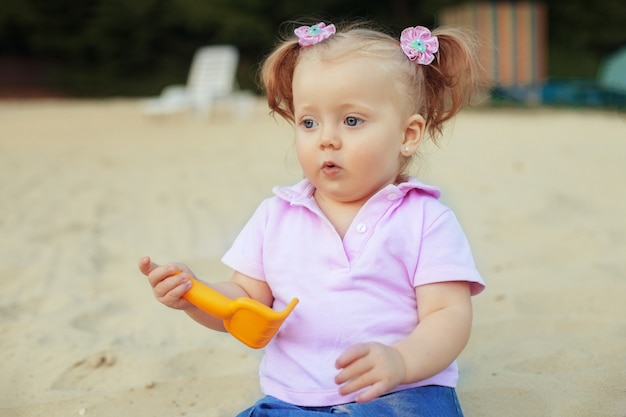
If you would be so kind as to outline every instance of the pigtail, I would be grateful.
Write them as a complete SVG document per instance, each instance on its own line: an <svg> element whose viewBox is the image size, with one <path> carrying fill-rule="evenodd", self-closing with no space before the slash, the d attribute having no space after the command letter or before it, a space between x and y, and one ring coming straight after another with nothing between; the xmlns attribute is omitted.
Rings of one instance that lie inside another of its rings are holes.
<svg viewBox="0 0 626 417"><path fill-rule="evenodd" d="M471 104L472 98L477 91L483 86L482 73L477 57L477 42L471 33L451 28L441 28L433 31L433 35L437 36L439 43L439 50L434 61L430 65L422 66L424 83L424 115L429 135L435 144L441 134L445 123L452 118L464 107Z"/></svg>
<svg viewBox="0 0 626 417"><path fill-rule="evenodd" d="M272 113L277 113L288 121L293 123L295 119L293 106L292 83L293 75L300 48L297 40L287 40L277 48L267 57L262 66L261 71L261 80L267 97L268 105Z"/></svg>

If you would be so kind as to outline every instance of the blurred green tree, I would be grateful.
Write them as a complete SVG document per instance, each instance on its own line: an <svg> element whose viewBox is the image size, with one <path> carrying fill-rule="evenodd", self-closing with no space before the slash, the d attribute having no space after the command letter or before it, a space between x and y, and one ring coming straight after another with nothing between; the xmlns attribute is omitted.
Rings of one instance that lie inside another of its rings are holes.
<svg viewBox="0 0 626 417"><path fill-rule="evenodd" d="M547 0L549 16L549 58L550 75L556 77L594 77L602 60L622 46L626 45L626 3L622 0L605 0L591 3L580 0Z"/></svg>
<svg viewBox="0 0 626 417"><path fill-rule="evenodd" d="M443 7L463 2L459 0L391 0L385 3L378 0L304 0L297 2L290 0L213 0L3 0L0 4L0 58L8 56L36 58L38 63L47 63L51 83L71 95L92 96L133 96L158 94L163 85L185 82L192 55L198 47L209 44L228 43L236 45L241 50L241 62L238 77L241 88L254 88L258 63L271 48L277 36L288 34L294 25L284 24L308 16L316 19L337 22L344 20L367 19L396 34L404 27L418 23L429 26L437 25L437 13ZM548 0L551 75L594 76L600 58L626 43L626 11L621 0L607 0L590 4L581 0Z"/></svg>

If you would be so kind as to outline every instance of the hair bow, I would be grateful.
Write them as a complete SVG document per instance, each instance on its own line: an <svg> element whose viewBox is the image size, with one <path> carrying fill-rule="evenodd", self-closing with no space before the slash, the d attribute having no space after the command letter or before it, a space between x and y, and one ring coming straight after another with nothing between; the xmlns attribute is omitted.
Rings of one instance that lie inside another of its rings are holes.
<svg viewBox="0 0 626 417"><path fill-rule="evenodd" d="M326 39L335 34L336 30L333 24L326 26L326 24L322 22L318 23L318 24L310 26L301 26L295 29L294 32L299 39L298 43L302 46L310 46L318 43Z"/></svg>
<svg viewBox="0 0 626 417"><path fill-rule="evenodd" d="M417 61L418 64L427 65L431 63L434 59L434 54L438 51L439 45L437 37L432 35L429 29L422 26L417 26L415 27L408 27L402 31L400 39L401 47L403 51L411 61Z"/></svg>

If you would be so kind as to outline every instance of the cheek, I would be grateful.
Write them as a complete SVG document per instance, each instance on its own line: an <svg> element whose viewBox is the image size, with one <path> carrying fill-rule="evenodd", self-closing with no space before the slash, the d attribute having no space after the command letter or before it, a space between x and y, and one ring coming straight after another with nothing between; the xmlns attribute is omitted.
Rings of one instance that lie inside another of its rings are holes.
<svg viewBox="0 0 626 417"><path fill-rule="evenodd" d="M400 170L400 157L401 143L399 139L397 142L385 141L377 141L369 144L363 143L359 146L354 148L352 155L353 161L358 162L365 170L375 168L380 171L385 171Z"/></svg>
<svg viewBox="0 0 626 417"><path fill-rule="evenodd" d="M307 165L310 164L313 158L312 155L311 145L304 140L299 140L297 137L294 144L294 146L297 158L303 168L306 168Z"/></svg>
<svg viewBox="0 0 626 417"><path fill-rule="evenodd" d="M388 151L376 152L357 152L353 153L351 158L352 164L351 163L352 168L359 172L362 177L372 179L382 177L394 176L399 170L399 163L397 157L391 157Z"/></svg>

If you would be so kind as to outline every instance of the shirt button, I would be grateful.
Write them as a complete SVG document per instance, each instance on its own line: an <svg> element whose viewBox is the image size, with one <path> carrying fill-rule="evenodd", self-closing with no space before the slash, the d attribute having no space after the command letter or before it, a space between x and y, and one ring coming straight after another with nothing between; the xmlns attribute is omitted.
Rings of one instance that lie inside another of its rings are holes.
<svg viewBox="0 0 626 417"><path fill-rule="evenodd" d="M391 193L387 195L387 199L390 201L396 200L397 196L395 193Z"/></svg>
<svg viewBox="0 0 626 417"><path fill-rule="evenodd" d="M356 229L359 233L363 233L366 232L367 228L367 226L363 223L359 223L356 228Z"/></svg>

